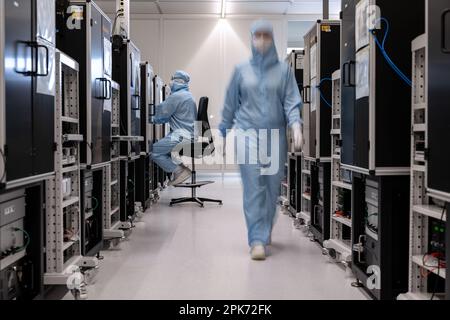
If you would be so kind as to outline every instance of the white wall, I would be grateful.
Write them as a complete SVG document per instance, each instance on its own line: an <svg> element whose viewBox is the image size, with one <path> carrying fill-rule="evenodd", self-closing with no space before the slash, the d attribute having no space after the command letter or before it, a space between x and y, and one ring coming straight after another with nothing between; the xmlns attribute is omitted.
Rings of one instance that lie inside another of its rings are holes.
<svg viewBox="0 0 450 320"><path fill-rule="evenodd" d="M221 20L216 17L173 17L159 18L139 17L131 20L131 38L141 50L142 59L150 61L156 73L168 82L173 72L178 69L183 69L191 75L191 90L197 101L202 95L210 98L209 112L213 117L210 124L215 127L219 124L224 94L234 67L237 63L244 61L250 57L250 26L256 17L237 18ZM287 46L287 22L283 17L277 18L268 18L274 25L276 43L280 55L283 59Z"/></svg>
<svg viewBox="0 0 450 320"><path fill-rule="evenodd" d="M141 60L150 62L156 74L160 75L167 84L173 72L178 69L186 70L191 76L191 90L197 102L201 96L209 96L209 113L212 117L210 121L212 127L217 128L221 119L221 112L226 89L235 65L248 59L251 55L250 44L250 27L253 22L262 17L251 15L231 16L226 19L220 19L215 15L179 15L132 14L130 32L132 40L141 51ZM288 41L288 20L313 21L320 19L320 15L312 14L302 15L270 15L262 18L273 22L276 44L280 58L284 59L286 54ZM199 166L198 169L221 170L237 170L236 166L231 165L226 167L218 166ZM106 11L112 16L113 5Z"/></svg>
<svg viewBox="0 0 450 320"><path fill-rule="evenodd" d="M160 75L167 84L175 70L180 69L187 71L191 76L191 90L197 102L201 96L209 96L209 110L211 127L217 128L221 119L221 112L226 89L235 65L248 59L251 55L250 42L250 26L257 17L243 17L223 20L216 17L195 17L189 16L161 17L157 18L145 16L138 16L131 19L131 38L141 50L142 60L148 60L152 65L156 74ZM283 17L277 18L268 18L273 23L276 43L279 54L283 59L287 49L287 22ZM226 167L218 166L198 166L198 169L221 170L237 170L236 166L231 165Z"/></svg>

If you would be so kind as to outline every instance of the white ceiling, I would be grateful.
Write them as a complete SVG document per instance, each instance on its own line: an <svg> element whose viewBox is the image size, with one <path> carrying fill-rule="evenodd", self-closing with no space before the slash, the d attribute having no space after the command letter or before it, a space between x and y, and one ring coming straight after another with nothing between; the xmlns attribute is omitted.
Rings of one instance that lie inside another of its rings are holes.
<svg viewBox="0 0 450 320"><path fill-rule="evenodd" d="M231 0L227 0L226 7L226 11L227 15L235 15L246 14L253 15L290 14L294 15L301 14L322 14L322 0ZM220 14L221 10L221 0L131 0L130 10L132 14L140 13L143 14ZM116 0L101 0L96 2L107 12L112 14L115 10L115 4ZM330 0L330 14L338 14L340 10L340 0Z"/></svg>

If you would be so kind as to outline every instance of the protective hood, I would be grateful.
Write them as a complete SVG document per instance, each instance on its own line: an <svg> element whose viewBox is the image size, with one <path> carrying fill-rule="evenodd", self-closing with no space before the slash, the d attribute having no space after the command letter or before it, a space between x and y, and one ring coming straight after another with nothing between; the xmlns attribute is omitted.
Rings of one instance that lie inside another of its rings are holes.
<svg viewBox="0 0 450 320"><path fill-rule="evenodd" d="M183 90L189 90L189 87L190 77L188 73L184 71L180 70L177 70L172 77L171 86L170 84L171 92L174 93Z"/></svg>
<svg viewBox="0 0 450 320"><path fill-rule="evenodd" d="M251 28L251 33L252 39L251 44L253 57L250 62L254 65L258 65L264 67L268 67L277 63L279 60L274 38L273 27L271 23L267 21L263 20L259 20L254 22ZM271 46L266 53L262 54L256 49L253 43L253 35L257 32L267 32L271 34L273 40Z"/></svg>

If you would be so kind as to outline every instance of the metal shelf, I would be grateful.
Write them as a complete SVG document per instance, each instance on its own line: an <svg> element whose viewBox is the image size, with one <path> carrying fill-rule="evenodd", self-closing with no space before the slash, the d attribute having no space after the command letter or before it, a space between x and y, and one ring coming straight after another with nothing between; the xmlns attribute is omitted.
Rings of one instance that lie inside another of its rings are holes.
<svg viewBox="0 0 450 320"><path fill-rule="evenodd" d="M111 216L118 212L120 208L120 206L119 206L115 208L110 211L110 216Z"/></svg>
<svg viewBox="0 0 450 320"><path fill-rule="evenodd" d="M332 218L333 220L345 225L351 228L352 226L352 221L350 219L346 218L340 217L333 215Z"/></svg>
<svg viewBox="0 0 450 320"><path fill-rule="evenodd" d="M65 167L62 168L61 172L64 173L68 173L74 171L76 171L80 168L76 165L73 166Z"/></svg>
<svg viewBox="0 0 450 320"><path fill-rule="evenodd" d="M79 197L74 196L76 197L71 197L66 200L65 199L62 203L62 208L64 208L72 205L77 203L78 201L79 203Z"/></svg>
<svg viewBox="0 0 450 320"><path fill-rule="evenodd" d="M63 141L66 142L82 142L84 139L83 135L79 134L64 134L63 137Z"/></svg>
<svg viewBox="0 0 450 320"><path fill-rule="evenodd" d="M412 165L412 170L420 172L425 172L426 170L426 166L424 165Z"/></svg>
<svg viewBox="0 0 450 320"><path fill-rule="evenodd" d="M302 194L302 198L307 199L305 200L311 201L311 196L310 195Z"/></svg>
<svg viewBox="0 0 450 320"><path fill-rule="evenodd" d="M337 129L332 129L331 131L331 135L341 135L341 130Z"/></svg>
<svg viewBox="0 0 450 320"><path fill-rule="evenodd" d="M442 216L443 209L435 205L414 205L412 209L413 209L414 212L422 214L436 219L440 220ZM446 220L446 215L444 212L443 219L445 222Z"/></svg>
<svg viewBox="0 0 450 320"><path fill-rule="evenodd" d="M417 104L413 104L413 109L416 110L420 110L425 109L427 108L427 104L425 103L419 103Z"/></svg>
<svg viewBox="0 0 450 320"><path fill-rule="evenodd" d="M430 257L427 262L427 266L426 267L423 263L423 256L421 255L417 255L412 257L412 262L429 271L445 279L446 277L446 269L442 267L439 270L439 274L438 271L437 260L434 258ZM431 265L435 264L436 262L436 266L429 266L431 263Z"/></svg>
<svg viewBox="0 0 450 320"><path fill-rule="evenodd" d="M69 123L77 124L79 123L79 119L65 116L62 116L61 119L62 122Z"/></svg>
<svg viewBox="0 0 450 320"><path fill-rule="evenodd" d="M63 267L64 269L63 274L68 274L66 273L70 270L66 270L73 265L77 265L81 258L81 256L77 255L75 256L74 256L67 261L65 262Z"/></svg>
<svg viewBox="0 0 450 320"><path fill-rule="evenodd" d="M426 124L414 124L413 129L414 132L425 132L426 130Z"/></svg>
<svg viewBox="0 0 450 320"><path fill-rule="evenodd" d="M65 251L71 247L75 244L79 243L77 242L79 241L66 241L68 242L64 242L63 247L63 251Z"/></svg>
<svg viewBox="0 0 450 320"><path fill-rule="evenodd" d="M144 137L142 136L112 136L112 140L118 141L122 141L135 142L144 141Z"/></svg>
<svg viewBox="0 0 450 320"><path fill-rule="evenodd" d="M332 185L336 187L343 188L343 189L352 190L352 186L351 184L340 181L332 181Z"/></svg>

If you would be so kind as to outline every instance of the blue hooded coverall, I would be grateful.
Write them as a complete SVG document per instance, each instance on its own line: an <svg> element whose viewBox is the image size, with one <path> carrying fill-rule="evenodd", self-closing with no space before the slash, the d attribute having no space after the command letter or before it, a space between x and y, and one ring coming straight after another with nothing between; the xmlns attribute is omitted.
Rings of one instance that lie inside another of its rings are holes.
<svg viewBox="0 0 450 320"><path fill-rule="evenodd" d="M159 124L169 123L172 132L162 139L153 145L152 156L152 160L166 172L172 173L176 170L180 163L171 158L171 151L180 143L184 140L192 140L194 133L194 124L197 119L197 111L196 104L191 93L190 94L188 84L190 80L189 75L183 71L177 71L171 80L175 81L171 85L171 95L162 103L156 106L155 110L154 123ZM180 79L182 83L176 82Z"/></svg>
<svg viewBox="0 0 450 320"><path fill-rule="evenodd" d="M261 174L264 167L259 160L256 164L240 164L244 201L243 205L248 232L248 242L251 247L258 245L267 245L271 237L272 229L275 220L276 208L281 189L281 182L285 174L284 168L287 158L287 127L302 122L300 115L302 101L294 73L286 63L279 61L274 41L271 47L263 56L252 44L253 57L249 61L239 65L235 69L227 91L222 116L222 121L219 128L223 136L227 136L225 132L233 127L244 130L253 129L279 129L279 155L271 155L271 157L277 156L279 165L278 169L274 175L267 175ZM257 32L270 32L273 39L273 28L269 22L256 21L251 30L252 35ZM247 155L251 148L255 148L255 144L247 143L245 147Z"/></svg>

